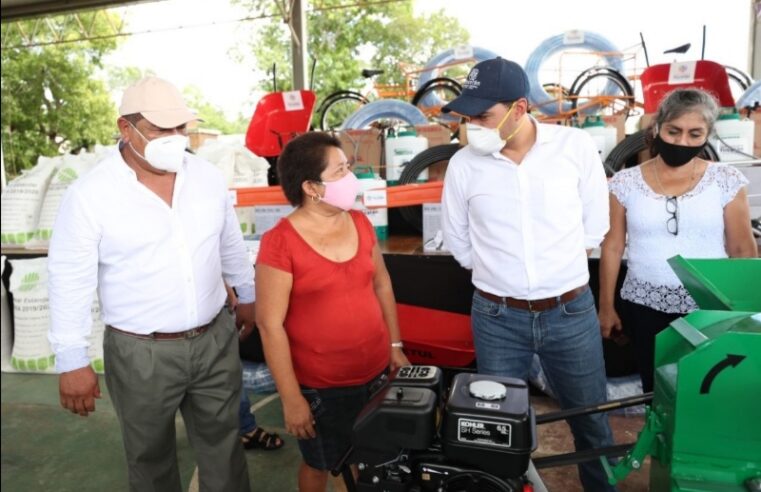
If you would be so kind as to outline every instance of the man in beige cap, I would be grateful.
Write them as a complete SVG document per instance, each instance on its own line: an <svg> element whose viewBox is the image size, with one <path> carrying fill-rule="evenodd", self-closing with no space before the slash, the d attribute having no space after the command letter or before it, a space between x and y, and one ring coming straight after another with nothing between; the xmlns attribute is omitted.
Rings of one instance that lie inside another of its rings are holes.
<svg viewBox="0 0 761 492"><path fill-rule="evenodd" d="M249 491L249 482L244 453L238 436L241 372L237 341L254 329L253 269L247 254L223 175L213 165L186 152L185 124L196 119L173 84L151 76L126 89L117 122L121 135L120 147L68 189L59 211L49 253L50 330L49 339L56 356L61 406L84 417L94 410L101 391L87 355L87 338L91 329L90 307L97 287L105 324L104 347L106 382L121 427L128 467L130 491L180 491L181 485L176 455L175 416L179 408L198 462L201 491ZM236 289L239 300L234 319L223 306L227 295L222 279Z"/></svg>

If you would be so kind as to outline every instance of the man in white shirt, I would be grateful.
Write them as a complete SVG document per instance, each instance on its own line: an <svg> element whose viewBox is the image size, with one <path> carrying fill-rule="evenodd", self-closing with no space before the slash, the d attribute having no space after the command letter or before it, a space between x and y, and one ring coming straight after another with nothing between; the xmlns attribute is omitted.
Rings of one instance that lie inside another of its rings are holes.
<svg viewBox="0 0 761 492"><path fill-rule="evenodd" d="M590 135L578 129L537 123L528 113L529 80L520 65L498 58L478 63L469 74L461 95L442 109L465 116L468 144L454 155L448 165L442 198L444 243L463 267L472 270L472 281L475 287L471 316L478 372L527 379L534 353L539 355L548 380L564 409L606 402L606 383L602 344L593 296L588 286L587 252L600 244L609 226L607 184L600 157ZM569 419L577 450L611 446L612 436L605 413ZM598 461L579 464L580 478L587 492L612 490Z"/></svg>
<svg viewBox="0 0 761 492"><path fill-rule="evenodd" d="M254 296L253 273L223 176L213 165L186 152L186 124L196 119L173 84L151 76L125 90L117 122L121 136L120 147L69 188L59 211L49 253L49 284L51 319L49 339L56 356L62 407L85 417L95 410L95 398L101 397L98 381L87 356L87 337L91 329L90 307L97 286L105 324L104 351L106 382L122 431L131 491L179 491L181 487L176 455L175 416L179 408L198 461L200 490L227 491L249 491L249 482L245 458L238 435L241 376L238 342L254 329ZM236 289L240 300L235 319L223 307L227 295L223 280Z"/></svg>

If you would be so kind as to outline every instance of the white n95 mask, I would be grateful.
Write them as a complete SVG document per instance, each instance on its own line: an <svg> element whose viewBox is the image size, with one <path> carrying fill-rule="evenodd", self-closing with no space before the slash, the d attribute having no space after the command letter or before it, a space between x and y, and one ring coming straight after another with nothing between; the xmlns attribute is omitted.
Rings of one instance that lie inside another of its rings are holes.
<svg viewBox="0 0 761 492"><path fill-rule="evenodd" d="M129 145L135 153L155 168L163 171L175 173L179 171L184 161L185 151L188 145L188 137L184 135L176 134L149 140L133 125L135 129L147 143L144 156L137 152L131 144Z"/></svg>
<svg viewBox="0 0 761 492"><path fill-rule="evenodd" d="M467 140L468 144L476 154L483 155L489 155L501 151L508 141L514 137L522 127L525 122L525 118L521 123L507 138L502 139L500 133L501 128L515 107L515 102L513 104L500 122L496 128L489 128L470 123L466 123Z"/></svg>

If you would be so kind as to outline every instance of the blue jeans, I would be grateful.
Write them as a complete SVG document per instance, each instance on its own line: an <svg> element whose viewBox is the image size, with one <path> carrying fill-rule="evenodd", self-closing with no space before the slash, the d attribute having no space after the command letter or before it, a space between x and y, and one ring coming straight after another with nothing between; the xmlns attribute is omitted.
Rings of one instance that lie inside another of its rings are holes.
<svg viewBox="0 0 761 492"><path fill-rule="evenodd" d="M533 355L538 354L550 386L563 409L602 403L606 401L606 377L599 326L592 292L588 289L574 299L547 311L535 312L514 308L485 299L475 292L472 305L471 320L479 373L513 377L527 380ZM581 450L612 445L613 440L606 413L598 413L569 419L576 449ZM581 481L586 492L615 491L615 487L608 485L606 475L598 460L578 464Z"/></svg>
<svg viewBox="0 0 761 492"><path fill-rule="evenodd" d="M248 394L249 391L256 393L270 393L276 391L274 381L270 372L265 363L259 363L242 360L241 363L243 367L242 378L242 383L239 413L240 436L251 432L257 427L256 420L254 413L250 411L251 403Z"/></svg>

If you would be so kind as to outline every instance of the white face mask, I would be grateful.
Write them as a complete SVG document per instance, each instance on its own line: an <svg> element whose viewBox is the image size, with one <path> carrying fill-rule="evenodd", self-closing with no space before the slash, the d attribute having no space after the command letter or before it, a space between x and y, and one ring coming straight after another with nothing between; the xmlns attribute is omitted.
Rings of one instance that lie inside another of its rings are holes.
<svg viewBox="0 0 761 492"><path fill-rule="evenodd" d="M496 152L500 152L509 140L514 137L521 128L525 120L521 124L513 133L506 138L502 140L500 133L501 128L515 107L515 102L500 122L496 128L489 128L469 123L466 124L466 131L468 144L475 153L481 155L490 155Z"/></svg>
<svg viewBox="0 0 761 492"><path fill-rule="evenodd" d="M147 143L144 156L137 152L130 142L130 146L135 153L155 168L163 171L175 173L179 171L184 161L185 151L188 145L188 137L183 135L176 134L149 140L133 125L135 129Z"/></svg>

